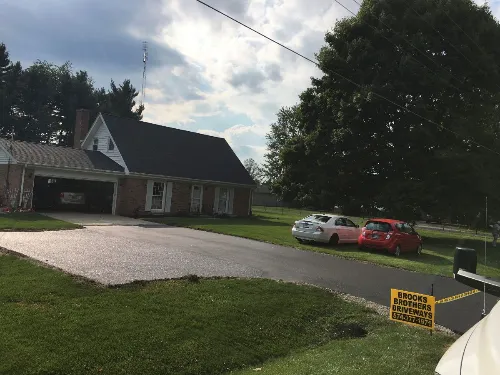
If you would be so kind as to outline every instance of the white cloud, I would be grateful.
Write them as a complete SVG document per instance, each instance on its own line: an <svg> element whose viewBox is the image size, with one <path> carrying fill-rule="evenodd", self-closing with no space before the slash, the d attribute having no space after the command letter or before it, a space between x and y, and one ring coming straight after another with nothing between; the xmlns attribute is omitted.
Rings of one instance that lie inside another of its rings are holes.
<svg viewBox="0 0 500 375"><path fill-rule="evenodd" d="M236 23L194 1L178 0L164 1L163 13L169 15L169 21L155 38L182 54L188 62L188 66L175 66L169 70L160 70L154 74L155 86L146 96L155 101L146 105L145 117L154 122L188 128L206 134L224 137L243 159L243 153L237 150L245 150L246 155L251 152L254 158L261 161L265 150L265 135L271 123L275 121L276 114L280 107L294 105L298 100L298 95L310 85L310 76L318 76L322 73L311 63L300 58ZM333 28L337 19L352 15L332 0L315 0L312 4L303 0L212 0L208 3L312 59L322 45L325 32ZM211 116L228 112L245 116L256 125L226 124L225 130L215 129L206 120ZM185 88L181 90L168 81L174 78L189 80ZM345 4L352 12L357 12L358 6L354 2ZM165 104L159 103L160 91L170 100ZM196 90L202 81L210 90ZM500 7L492 7L494 14L499 15ZM192 96L193 100L185 100L188 94ZM481 5L485 0L474 0Z"/></svg>
<svg viewBox="0 0 500 375"><path fill-rule="evenodd" d="M188 124L190 128L196 127L200 132L224 137L235 148L247 146L246 150L253 150L255 159L261 159L265 149L265 137L269 124L275 121L275 116L280 107L295 104L301 92L310 85L310 76L320 76L320 71L311 63L299 58L295 60L292 53L197 3L183 0L172 0L165 3L163 12L170 15L170 22L162 29L161 38L165 44L183 54L191 66L211 89L203 93L204 113L220 113L221 108L249 118L253 123L262 125L246 126L235 124L222 131L207 130L202 114L197 113L196 101L178 101L167 104L149 103L147 99L156 100L155 91L147 94L145 116L150 122ZM346 15L345 10L340 10L329 0L315 0L314 7L301 0L256 0L248 2L244 0L213 0L208 2L267 35L312 58L322 45L325 32L333 27L337 19ZM162 79L154 78L158 84L169 76L185 77L190 75L189 67L175 66L169 72L163 71ZM167 92L177 90L164 85L163 90Z"/></svg>

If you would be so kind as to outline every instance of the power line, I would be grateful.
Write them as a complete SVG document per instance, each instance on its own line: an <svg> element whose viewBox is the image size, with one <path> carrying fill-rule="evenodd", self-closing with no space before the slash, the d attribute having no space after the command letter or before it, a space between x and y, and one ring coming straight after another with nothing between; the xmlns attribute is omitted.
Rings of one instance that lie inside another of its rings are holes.
<svg viewBox="0 0 500 375"><path fill-rule="evenodd" d="M443 41L446 42L459 54L469 63L471 67L478 69L480 73L486 74L482 68L476 65L466 56L451 42L438 30L430 23L419 13L410 5L408 5L413 11L416 14L436 32L440 35ZM487 55L484 51L466 32L453 20L446 11L444 13L473 43L487 56ZM496 83L495 84L500 90L500 86Z"/></svg>
<svg viewBox="0 0 500 375"><path fill-rule="evenodd" d="M458 81L462 84L465 83L459 79L448 71L441 67L438 63L433 60L413 44L405 38L403 37L401 38L407 43L414 49L432 62L437 66L448 74L449 74ZM447 81L442 77L435 71L430 68L425 64L410 54L409 57L422 65L440 79L447 84L455 89L460 93L461 91L459 88ZM365 21L366 25L376 32L380 32L380 36L381 36L388 41L398 48L402 48L387 37L381 33L381 30L377 29L376 27ZM356 16L356 13L349 9L343 4L338 0L333 0L338 4L353 15ZM385 23L379 18L378 19L381 23L388 28L393 31L392 28ZM361 6L361 4L355 0L352 0L357 4Z"/></svg>
<svg viewBox="0 0 500 375"><path fill-rule="evenodd" d="M399 104L376 92L372 91L372 94L394 105L402 110L414 115L419 118L437 126L442 129L447 131L453 134L463 141L467 141L477 146L485 149L500 156L500 153L473 140L463 138L460 134L437 123ZM302 58L312 63L321 69L319 63L305 56L294 50L275 40L258 31L212 6L200 0L196 0L196 1L229 19L235 22L257 34ZM339 77L360 88L363 86L335 71L328 68L329 72Z"/></svg>
<svg viewBox="0 0 500 375"><path fill-rule="evenodd" d="M402 39L422 55L447 74L448 74L463 85L465 81L458 78L453 74L449 71L444 68L438 63L424 52L423 52L412 43L406 38L402 36ZM393 28L386 23L379 17L376 18L385 26L389 29L393 31L394 31ZM362 4L356 0L351 0L354 2L359 6L360 6L361 8ZM338 0L333 0L338 3L346 9L348 9L346 7L341 4L340 4ZM460 90L458 88L450 83L448 83L452 86L458 90ZM429 68L428 69L430 70L434 73L437 74ZM350 11L352 14L356 15L356 14ZM368 22L366 22L369 26Z"/></svg>

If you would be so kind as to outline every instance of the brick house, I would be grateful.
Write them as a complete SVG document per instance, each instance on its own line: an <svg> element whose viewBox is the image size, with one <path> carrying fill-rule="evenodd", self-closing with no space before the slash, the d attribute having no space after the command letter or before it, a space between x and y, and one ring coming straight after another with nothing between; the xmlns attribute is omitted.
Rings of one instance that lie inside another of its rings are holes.
<svg viewBox="0 0 500 375"><path fill-rule="evenodd" d="M78 109L74 137L74 147L66 147L17 141L0 138L0 202L1 206L32 208L36 210L52 209L103 212L127 216L159 215L184 213L199 214L225 214L237 216L246 216L250 214L252 194L254 182L226 141L220 138L100 113L89 130L89 111ZM67 196L80 197L79 201L66 201Z"/></svg>

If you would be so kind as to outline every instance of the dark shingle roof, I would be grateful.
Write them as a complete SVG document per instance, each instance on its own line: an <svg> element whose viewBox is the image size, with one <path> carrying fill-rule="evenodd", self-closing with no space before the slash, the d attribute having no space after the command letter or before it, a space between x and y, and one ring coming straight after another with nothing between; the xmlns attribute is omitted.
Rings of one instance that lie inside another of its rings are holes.
<svg viewBox="0 0 500 375"><path fill-rule="evenodd" d="M51 167L70 168L85 170L93 170L123 172L125 169L102 153L97 151L91 151L53 145L45 144L32 143L20 141L11 141L6 139L0 138L0 143L13 157L19 163Z"/></svg>
<svg viewBox="0 0 500 375"><path fill-rule="evenodd" d="M130 172L185 178L198 180L213 181L247 185L254 185L254 182L225 139L130 119L103 114L103 118Z"/></svg>

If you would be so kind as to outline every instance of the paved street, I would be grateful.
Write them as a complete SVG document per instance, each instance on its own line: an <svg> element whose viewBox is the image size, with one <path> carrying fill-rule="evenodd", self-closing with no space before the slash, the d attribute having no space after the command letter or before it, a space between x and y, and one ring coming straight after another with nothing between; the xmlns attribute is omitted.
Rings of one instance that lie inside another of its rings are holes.
<svg viewBox="0 0 500 375"><path fill-rule="evenodd" d="M447 297L471 289L448 278L421 274L342 259L327 255L309 252L223 235L180 228L144 224L140 226L92 226L81 230L25 233L5 232L0 235L0 246L32 257L75 274L84 276L108 284L118 284L140 279L144 280L180 277L184 275L260 277L310 283L358 296L388 306L390 298L390 287L429 294L432 282L437 298ZM479 320L482 307L482 293L465 299L437 306L436 319L437 323L462 333ZM493 297L487 296L488 312L496 301Z"/></svg>

